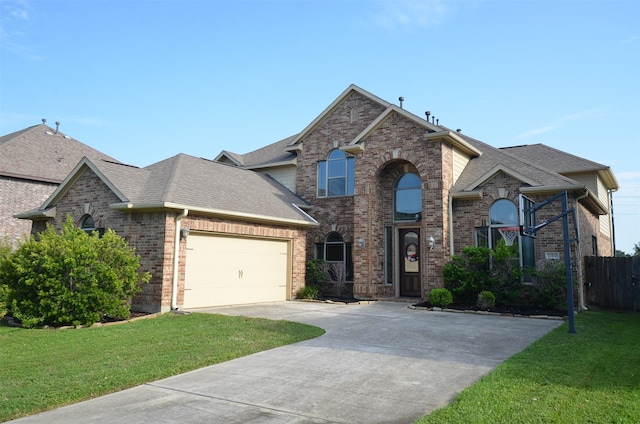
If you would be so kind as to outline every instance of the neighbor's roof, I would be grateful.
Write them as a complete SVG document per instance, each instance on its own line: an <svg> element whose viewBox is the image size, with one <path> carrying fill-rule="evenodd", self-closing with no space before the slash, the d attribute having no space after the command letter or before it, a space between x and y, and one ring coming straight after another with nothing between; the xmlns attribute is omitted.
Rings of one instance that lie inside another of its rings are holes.
<svg viewBox="0 0 640 424"><path fill-rule="evenodd" d="M84 156L94 159L102 159L117 162L117 160L76 140L71 137L44 124L40 124L0 137L0 175L4 176L44 182L61 183Z"/></svg>
<svg viewBox="0 0 640 424"><path fill-rule="evenodd" d="M310 206L269 176L205 159L184 154L180 154L143 168L139 168L109 161L93 161L85 157L70 175L42 206L39 210L23 214L18 217L25 218L44 216L43 211L52 208L80 176L88 169L97 174L119 198L121 202L110 205L113 209L124 210L170 210L186 209L204 214L267 222L306 226L317 225L316 221L302 210Z"/></svg>

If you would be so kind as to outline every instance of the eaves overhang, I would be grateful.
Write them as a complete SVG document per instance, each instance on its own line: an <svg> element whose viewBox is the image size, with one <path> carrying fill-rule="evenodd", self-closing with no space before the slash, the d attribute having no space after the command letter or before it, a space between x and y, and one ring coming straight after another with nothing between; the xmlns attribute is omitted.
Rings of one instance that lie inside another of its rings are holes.
<svg viewBox="0 0 640 424"><path fill-rule="evenodd" d="M482 155L482 152L474 147L465 140L454 131L446 130L442 130L444 131L427 132L424 137L430 141L436 141L445 142L454 146L461 150L464 153L468 155L478 157Z"/></svg>
<svg viewBox="0 0 640 424"><path fill-rule="evenodd" d="M298 211L308 217L308 220L277 217L250 213L209 208L194 207L190 205L186 205L169 202L149 203L120 202L108 205L111 209L126 212L182 211L188 209L191 213L198 213L209 216L214 216L222 218L239 219L251 222L293 226L302 227L315 227L320 226L318 222L305 212L297 205L291 204Z"/></svg>
<svg viewBox="0 0 640 424"><path fill-rule="evenodd" d="M289 160L277 162L256 164L245 166L240 167L247 170L263 169L286 166L297 166L297 157Z"/></svg>
<svg viewBox="0 0 640 424"><path fill-rule="evenodd" d="M55 218L56 214L56 207L54 206L47 209L38 209L25 212L13 215L14 218L21 219L39 220L50 219Z"/></svg>
<svg viewBox="0 0 640 424"><path fill-rule="evenodd" d="M482 199L483 195L483 194L482 190L478 190L476 191L471 191L451 192L450 194L452 198L460 200L477 200Z"/></svg>
<svg viewBox="0 0 640 424"><path fill-rule="evenodd" d="M562 191L572 192L579 191L588 194L581 201L590 208L589 209L600 215L605 215L609 213L607 205L603 204L596 194L585 185L578 185L554 186L523 187L520 188L520 192L527 195L549 195L556 194Z"/></svg>

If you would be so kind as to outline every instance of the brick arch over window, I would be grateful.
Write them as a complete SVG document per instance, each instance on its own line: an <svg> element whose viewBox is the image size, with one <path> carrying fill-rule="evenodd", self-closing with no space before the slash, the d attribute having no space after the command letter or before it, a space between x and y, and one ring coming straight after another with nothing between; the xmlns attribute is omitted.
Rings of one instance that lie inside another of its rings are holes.
<svg viewBox="0 0 640 424"><path fill-rule="evenodd" d="M72 213L72 218L74 223L77 227L81 227L84 219L89 214L93 219L95 228L105 228L105 223L103 217L93 206L89 204L80 205L75 208Z"/></svg>

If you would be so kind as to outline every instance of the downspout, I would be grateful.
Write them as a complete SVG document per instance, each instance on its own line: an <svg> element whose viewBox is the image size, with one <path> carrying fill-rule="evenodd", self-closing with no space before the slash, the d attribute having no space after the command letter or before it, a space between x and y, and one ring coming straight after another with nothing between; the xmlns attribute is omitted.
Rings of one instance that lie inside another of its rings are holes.
<svg viewBox="0 0 640 424"><path fill-rule="evenodd" d="M172 287L171 304L171 310L178 310L177 301L178 290L179 270L179 262L180 240L180 234L181 230L180 221L188 215L188 209L184 209L183 212L175 217L174 252Z"/></svg>
<svg viewBox="0 0 640 424"><path fill-rule="evenodd" d="M580 244L580 235L576 233L576 238L578 241L577 247L578 255L577 261L578 265L578 277L579 292L578 290L579 298L579 308L582 312L588 310L585 304L584 293L584 282L583 265L583 261ZM578 232L580 228L579 222L580 222L579 213L580 215L579 204L580 200L588 196L588 189L585 189L585 193L582 195L576 198L575 214L576 224L576 228Z"/></svg>
<svg viewBox="0 0 640 424"><path fill-rule="evenodd" d="M454 254L454 238L453 215L453 198L451 194L451 191L449 191L448 207L449 211L449 239L450 249L449 256L453 256Z"/></svg>

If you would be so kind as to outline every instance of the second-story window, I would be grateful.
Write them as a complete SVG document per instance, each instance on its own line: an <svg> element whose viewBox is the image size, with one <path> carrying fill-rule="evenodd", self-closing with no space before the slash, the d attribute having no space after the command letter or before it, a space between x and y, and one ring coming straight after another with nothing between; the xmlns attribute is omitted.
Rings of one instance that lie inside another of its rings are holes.
<svg viewBox="0 0 640 424"><path fill-rule="evenodd" d="M354 195L354 157L347 157L345 153L339 149L335 149L330 152L326 160L318 162L318 174L317 191L318 197L326 197Z"/></svg>

